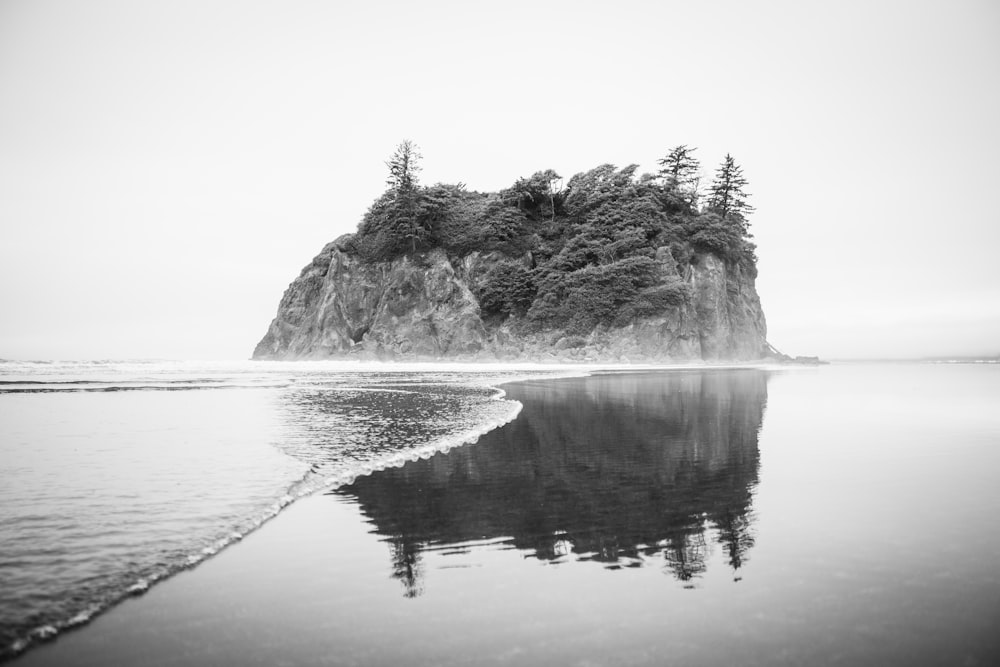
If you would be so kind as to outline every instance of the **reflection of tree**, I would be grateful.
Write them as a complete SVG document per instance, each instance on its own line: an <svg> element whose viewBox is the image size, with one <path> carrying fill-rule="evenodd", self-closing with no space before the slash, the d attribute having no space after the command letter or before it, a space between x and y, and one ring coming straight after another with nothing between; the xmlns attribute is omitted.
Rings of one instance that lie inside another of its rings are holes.
<svg viewBox="0 0 1000 667"><path fill-rule="evenodd" d="M515 422L483 436L477 444L360 478L337 492L355 496L380 533L392 539L396 576L406 583L408 596L419 594L419 549L429 543L443 545L485 538L508 538L513 545L539 560L566 559L567 545L574 558L601 562L617 567L659 560L679 581L690 582L704 573L711 542L720 544L731 568L740 569L754 543L751 504L759 466L757 439L766 399L766 373L750 370L634 374L515 384L507 387L508 397L521 401L525 408Z"/></svg>
<svg viewBox="0 0 1000 667"><path fill-rule="evenodd" d="M719 534L717 540L724 548L728 558L728 564L733 568L734 572L741 567L748 551L755 543L749 519L746 513L727 512L725 515L712 519Z"/></svg>
<svg viewBox="0 0 1000 667"><path fill-rule="evenodd" d="M700 525L687 533L679 533L675 536L668 539L667 547L663 551L668 570L681 582L687 582L705 572L707 568L705 561L708 555L708 547Z"/></svg>
<svg viewBox="0 0 1000 667"><path fill-rule="evenodd" d="M401 581L405 589L404 596L408 598L418 597L422 591L420 583L421 575L421 562L418 544L408 541L402 537L396 537L389 540L392 552L393 568L392 577Z"/></svg>

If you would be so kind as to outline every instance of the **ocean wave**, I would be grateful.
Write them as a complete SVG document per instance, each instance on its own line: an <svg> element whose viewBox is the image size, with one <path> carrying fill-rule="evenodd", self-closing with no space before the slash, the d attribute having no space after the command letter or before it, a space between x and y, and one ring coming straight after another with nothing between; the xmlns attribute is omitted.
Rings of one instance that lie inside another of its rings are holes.
<svg viewBox="0 0 1000 667"><path fill-rule="evenodd" d="M476 378L460 377L410 378L395 376L390 383L369 382L367 386L319 385L324 392L358 391L411 394L449 392L460 395L464 392L477 396L496 408L477 414L477 421L464 428L454 429L398 451L373 451L362 460L343 458L334 463L316 462L278 497L252 514L192 546L190 550L123 576L117 585L102 590L99 595L90 598L83 609L68 609L64 618L54 621L50 619L34 627L18 633L5 649L0 648L0 660L22 653L36 643L50 641L63 632L85 625L102 613L128 598L143 595L157 584L183 571L194 567L240 541L278 516L296 501L315 493L332 490L378 471L402 466L409 462L428 458L477 441L481 436L516 419L522 408L519 402L506 399L506 392L496 384L540 376L539 372ZM63 384L75 386L101 385L97 380L66 380ZM290 381L268 385L251 383L246 386L287 387ZM147 384L139 389L150 389Z"/></svg>
<svg viewBox="0 0 1000 667"><path fill-rule="evenodd" d="M24 381L12 382L0 382L0 393L72 393L95 392L144 391L178 391L201 390L278 388L288 386L290 382L273 382L239 383L221 381L199 382L182 381L149 383L108 383L96 381L80 382L45 383Z"/></svg>

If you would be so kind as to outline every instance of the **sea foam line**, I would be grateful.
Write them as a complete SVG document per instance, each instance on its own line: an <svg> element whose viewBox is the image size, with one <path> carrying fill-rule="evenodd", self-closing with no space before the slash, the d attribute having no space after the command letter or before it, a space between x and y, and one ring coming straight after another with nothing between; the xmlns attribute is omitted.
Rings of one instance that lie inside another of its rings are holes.
<svg viewBox="0 0 1000 667"><path fill-rule="evenodd" d="M0 659L4 660L22 653L36 643L51 641L64 632L84 626L102 613L131 597L142 595L155 585L181 572L192 568L246 537L276 517L296 501L320 491L329 491L354 482L359 477L379 471L403 466L408 462L428 458L439 453L445 453L457 447L475 443L485 434L515 420L524 406L519 401L509 400L509 409L501 415L449 436L444 436L403 452L377 458L354 468L331 475L324 475L311 469L289 487L283 495L257 515L242 522L230 531L228 535L190 554L182 561L167 565L152 573L147 574L111 593L65 620L38 626L17 638L4 650L0 650ZM505 399L507 391L483 382L495 390L489 399L500 401ZM540 377L533 375L501 380L503 384ZM570 373L558 377L570 377L578 374Z"/></svg>

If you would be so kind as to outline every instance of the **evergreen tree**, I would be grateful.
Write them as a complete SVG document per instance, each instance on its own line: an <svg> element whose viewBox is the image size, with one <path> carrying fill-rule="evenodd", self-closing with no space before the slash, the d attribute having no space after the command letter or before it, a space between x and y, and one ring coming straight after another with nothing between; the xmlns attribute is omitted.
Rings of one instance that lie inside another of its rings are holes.
<svg viewBox="0 0 1000 667"><path fill-rule="evenodd" d="M734 218L745 228L745 218L755 209L746 202L749 195L743 188L749 183L743 176L741 167L737 165L731 155L727 154L723 162L720 166L709 190L708 208L718 213L724 218Z"/></svg>
<svg viewBox="0 0 1000 667"><path fill-rule="evenodd" d="M411 250L415 251L419 243L425 240L429 231L422 223L419 209L420 199L417 176L421 168L419 164L421 156L415 143L405 140L398 145L392 157L385 163L389 169L389 176L387 182L393 195L393 208L390 218L390 224L396 229L396 234L404 237L410 242Z"/></svg>
<svg viewBox="0 0 1000 667"><path fill-rule="evenodd" d="M532 216L542 216L541 210L544 204L549 204L548 216L553 222L556 214L557 205L561 200L563 192L562 185L562 177L552 169L548 169L534 173L529 179L521 178L512 186L500 192L502 198L517 205L520 210Z"/></svg>
<svg viewBox="0 0 1000 667"><path fill-rule="evenodd" d="M671 150L666 157L657 162L661 167L659 174L663 179L665 188L668 192L677 194L693 208L697 203L698 195L698 187L700 180L700 162L692 155L696 148L690 148L686 145L679 145Z"/></svg>
<svg viewBox="0 0 1000 667"><path fill-rule="evenodd" d="M417 145L409 140L405 140L398 145L394 154L385 164L389 167L390 174L387 180L387 185L398 194L407 194L417 187L417 174L421 169L419 161L422 157L418 150Z"/></svg>

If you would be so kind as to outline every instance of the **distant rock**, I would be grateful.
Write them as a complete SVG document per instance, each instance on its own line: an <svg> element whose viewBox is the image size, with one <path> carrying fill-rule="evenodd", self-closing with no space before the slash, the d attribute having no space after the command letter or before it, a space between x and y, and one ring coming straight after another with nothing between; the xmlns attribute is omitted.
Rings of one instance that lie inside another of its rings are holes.
<svg viewBox="0 0 1000 667"><path fill-rule="evenodd" d="M258 359L429 359L602 362L753 360L784 357L767 344L765 319L755 287L756 256L747 218L751 212L739 166L728 156L702 204L695 186L698 166L687 146L676 147L662 163L676 167L656 174L636 175L637 164L621 168L608 164L574 175L564 186L558 173L546 169L494 193L470 191L463 184L422 186L417 182L416 145L403 141L390 161L389 187L367 210L356 231L327 245L286 289L275 318L252 355Z"/></svg>
<svg viewBox="0 0 1000 667"><path fill-rule="evenodd" d="M285 292L276 316L254 352L254 359L434 359L601 362L754 360L769 356L764 315L751 273L738 264L727 262L711 253L696 253L680 277L691 286L691 303L667 307L654 317L643 317L621 327L599 326L583 336L559 330L532 330L523 319L513 316L498 325L486 326L472 286L493 259L476 252L451 260L441 248L380 262L368 262L343 250L340 239L326 246ZM667 253L659 253L664 272L677 274L673 258Z"/></svg>

